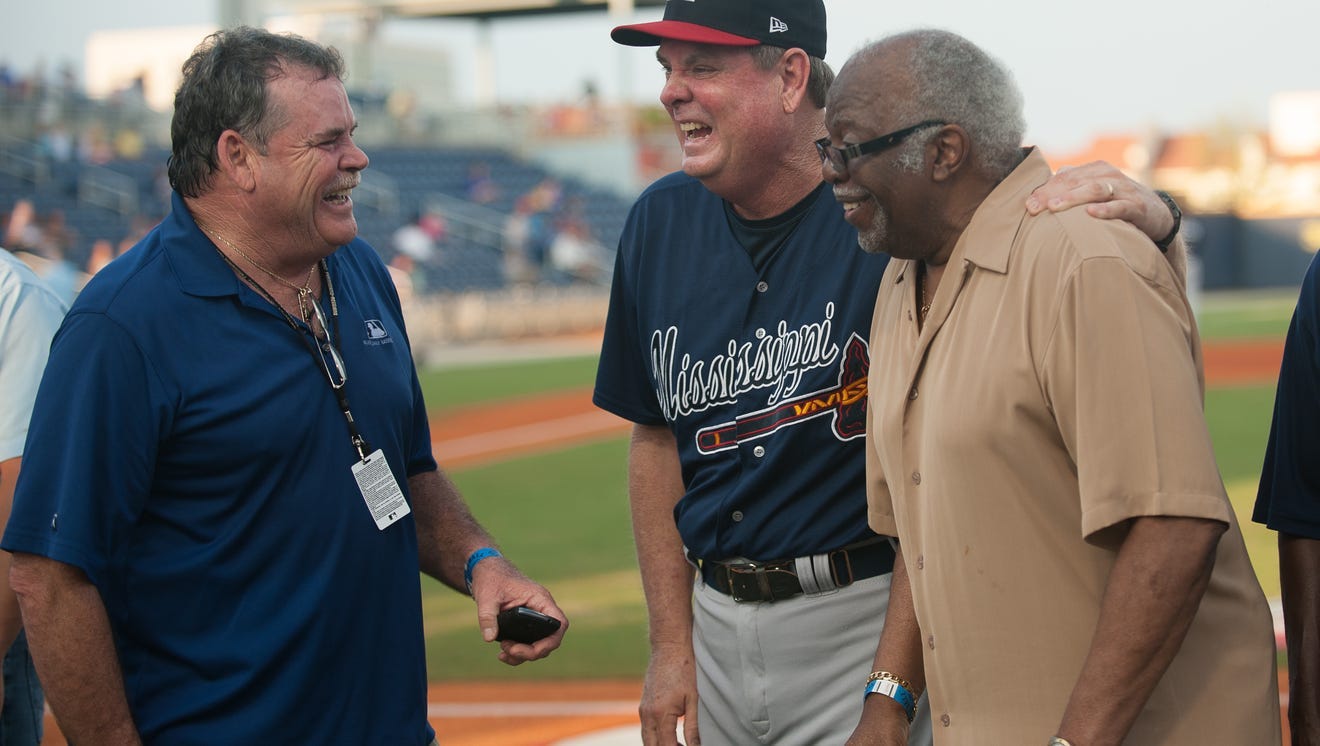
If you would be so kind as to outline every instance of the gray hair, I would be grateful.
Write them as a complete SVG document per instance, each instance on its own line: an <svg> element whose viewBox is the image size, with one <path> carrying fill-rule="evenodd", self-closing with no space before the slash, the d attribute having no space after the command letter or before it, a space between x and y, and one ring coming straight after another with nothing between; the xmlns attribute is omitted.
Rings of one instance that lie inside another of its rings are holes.
<svg viewBox="0 0 1320 746"><path fill-rule="evenodd" d="M1025 127L1022 95L1008 69L970 41L953 33L936 29L921 29L890 36L867 45L854 58L860 60L874 56L895 43L911 42L912 47L904 61L912 95L905 100L891 102L894 122L905 123L932 119L960 125L972 139L975 163L993 177L1002 179L1020 163ZM920 168L924 146L930 139L912 138L896 153L896 160L904 169Z"/></svg>
<svg viewBox="0 0 1320 746"><path fill-rule="evenodd" d="M211 34L194 51L184 64L182 81L176 93L171 128L172 148L168 163L168 173L171 186L185 196L197 198L209 188L211 177L217 169L216 144L224 131L232 129L251 141L264 153L269 138L286 120L287 114L269 103L266 86L271 80L288 73L288 67L295 66L314 70L324 78L344 79L345 64L337 51L292 34L276 34L263 29L241 26Z"/></svg>
<svg viewBox="0 0 1320 746"><path fill-rule="evenodd" d="M814 106L821 109L825 107L828 90L835 77L834 71L823 59L809 56L810 69L807 87L808 97ZM754 63L762 70L771 70L789 49L768 45L759 45L750 49Z"/></svg>

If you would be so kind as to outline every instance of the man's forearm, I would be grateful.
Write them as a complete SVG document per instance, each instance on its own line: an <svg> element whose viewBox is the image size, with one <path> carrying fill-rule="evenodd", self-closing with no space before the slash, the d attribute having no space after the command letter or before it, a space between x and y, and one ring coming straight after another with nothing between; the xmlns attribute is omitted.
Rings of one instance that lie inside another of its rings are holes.
<svg viewBox="0 0 1320 746"><path fill-rule="evenodd" d="M0 656L7 650L17 637L22 625L17 599L9 583L10 555L6 552L0 552ZM0 528L7 525L13 502L14 491L21 466L21 456L0 462Z"/></svg>
<svg viewBox="0 0 1320 746"><path fill-rule="evenodd" d="M1288 665L1289 693L1288 717L1293 746L1320 746L1320 541L1280 532L1278 541Z"/></svg>
<svg viewBox="0 0 1320 746"><path fill-rule="evenodd" d="M1216 521L1186 518L1145 517L1134 520L1118 553L1107 584L1090 650L1059 726L1059 735L1079 744L1098 746L1121 744L1176 654L1195 616L1212 574L1215 550L1226 526Z"/></svg>
<svg viewBox="0 0 1320 746"><path fill-rule="evenodd" d="M68 742L109 746L138 746L141 742L129 711L122 675L105 608L97 590L77 568L33 555L15 554L10 580L19 597L32 656L47 700Z"/></svg>
<svg viewBox="0 0 1320 746"><path fill-rule="evenodd" d="M673 509L684 492L676 445L671 434L666 428L637 425L634 429L629 458L629 490L634 537L648 610L652 646L670 644L691 648L692 615L691 598L694 570L686 560L682 541L673 518Z"/></svg>
<svg viewBox="0 0 1320 746"><path fill-rule="evenodd" d="M919 698L926 686L920 629L915 614L910 584L901 547L896 555L885 622L873 664L873 670L887 672L908 682L912 687L910 693L914 699ZM881 693L866 696L860 723L848 744L852 746L907 743L907 715L897 701ZM861 697L864 683L858 681L857 686Z"/></svg>
<svg viewBox="0 0 1320 746"><path fill-rule="evenodd" d="M467 557L476 549L493 544L493 540L473 516L453 482L440 470L421 472L409 478L409 488L417 533L420 570L455 589L465 592L464 569Z"/></svg>

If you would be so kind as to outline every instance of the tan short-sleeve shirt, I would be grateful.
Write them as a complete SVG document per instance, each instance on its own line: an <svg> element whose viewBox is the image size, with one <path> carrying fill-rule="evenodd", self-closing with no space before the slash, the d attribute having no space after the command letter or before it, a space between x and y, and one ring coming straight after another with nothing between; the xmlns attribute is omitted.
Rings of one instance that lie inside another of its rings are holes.
<svg viewBox="0 0 1320 746"><path fill-rule="evenodd" d="M914 263L893 260L882 282L873 325L868 454L869 520L874 531L900 537L920 626L937 744L1042 744L1055 732L1088 650L1118 542L1116 524L1145 515L1202 517L1230 524L1219 546L1212 581L1183 646L1130 733L1128 744L1278 744L1280 737L1272 621L1221 482L1203 415L1199 340L1188 303L1164 258L1130 224L1092 219L1081 209L1029 217L1023 208L1028 194L1051 175L1043 157L1034 151L981 205L953 251L923 330L915 323Z"/></svg>

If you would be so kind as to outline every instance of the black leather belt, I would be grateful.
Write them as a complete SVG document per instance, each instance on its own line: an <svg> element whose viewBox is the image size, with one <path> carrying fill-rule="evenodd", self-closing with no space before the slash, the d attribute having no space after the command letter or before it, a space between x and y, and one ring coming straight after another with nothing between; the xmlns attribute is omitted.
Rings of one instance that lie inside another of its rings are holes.
<svg viewBox="0 0 1320 746"><path fill-rule="evenodd" d="M708 586L741 602L771 602L791 598L808 592L798 573L798 559L788 559L767 562L696 560L704 581ZM856 581L892 572L895 554L888 539L880 538L819 555L807 560L822 560L811 564L824 570L827 577L816 577L804 584L814 592L821 592L844 587Z"/></svg>

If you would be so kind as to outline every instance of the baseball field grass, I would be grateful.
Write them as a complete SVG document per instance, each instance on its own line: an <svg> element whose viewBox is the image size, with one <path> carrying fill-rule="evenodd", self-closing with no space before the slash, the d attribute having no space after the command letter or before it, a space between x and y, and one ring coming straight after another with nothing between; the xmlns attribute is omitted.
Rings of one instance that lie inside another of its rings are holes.
<svg viewBox="0 0 1320 746"><path fill-rule="evenodd" d="M573 624L563 648L546 661L512 670L496 661L494 646L481 643L471 600L423 578L429 674L433 680L522 680L638 678L644 671L647 652L645 610L632 542L626 495L626 437L609 440L486 466L456 469L452 475L479 518L499 540L503 549L528 573L551 588ZM1272 381L1213 388L1207 393L1206 413L1221 472L1239 518L1252 560L1268 597L1278 596L1278 575L1274 533L1249 521L1275 393ZM428 403L442 425L445 409L560 390L589 388L594 380L595 356L578 356L547 360L424 371L421 379ZM1239 339L1282 339L1295 301L1295 291L1208 297L1201 310L1201 330L1206 343Z"/></svg>

